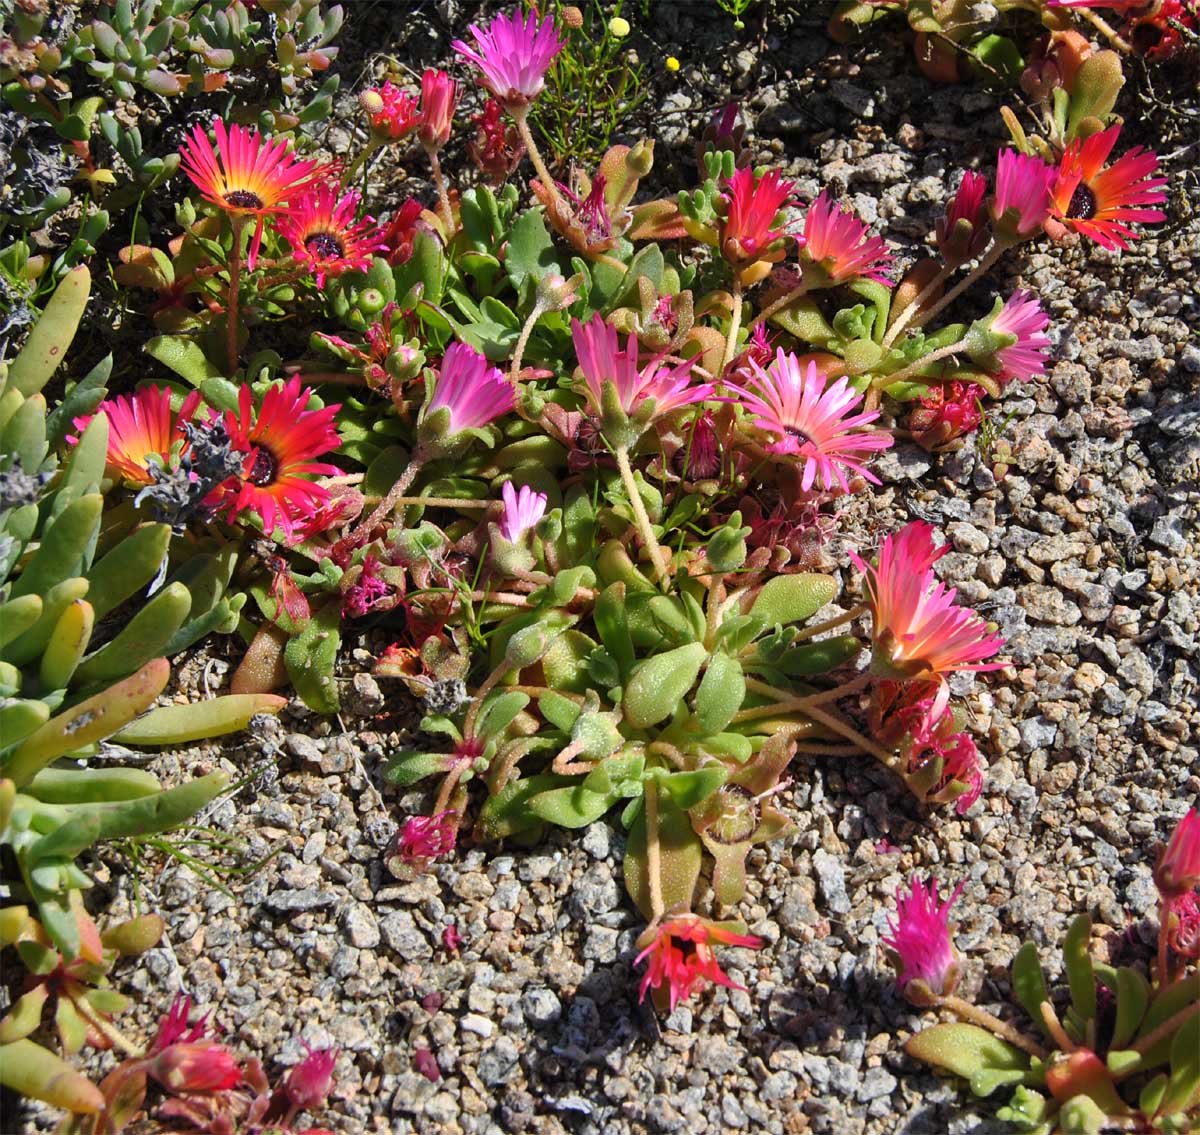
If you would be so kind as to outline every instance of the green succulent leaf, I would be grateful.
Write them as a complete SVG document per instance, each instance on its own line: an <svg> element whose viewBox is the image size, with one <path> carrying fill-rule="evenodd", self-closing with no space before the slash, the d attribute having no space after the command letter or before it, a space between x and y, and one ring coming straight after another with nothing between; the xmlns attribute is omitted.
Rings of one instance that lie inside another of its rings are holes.
<svg viewBox="0 0 1200 1135"><path fill-rule="evenodd" d="M975 1077L981 1073L1025 1072L1029 1071L1029 1057L1019 1049L978 1026L962 1023L936 1025L923 1030L906 1042L905 1049L908 1054L925 1062L950 1071L987 1090L978 1094L990 1094L1002 1081L991 1082L986 1076L976 1082Z"/></svg>
<svg viewBox="0 0 1200 1135"><path fill-rule="evenodd" d="M1063 958L1068 978L1073 1008L1083 1022L1090 1020L1096 1015L1096 978L1091 958L1088 952L1092 925L1090 917L1085 914L1072 919L1063 944Z"/></svg>

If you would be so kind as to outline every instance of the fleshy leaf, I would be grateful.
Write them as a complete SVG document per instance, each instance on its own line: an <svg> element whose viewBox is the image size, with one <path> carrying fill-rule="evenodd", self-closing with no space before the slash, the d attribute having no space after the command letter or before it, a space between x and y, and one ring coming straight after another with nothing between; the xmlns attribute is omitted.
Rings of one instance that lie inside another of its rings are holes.
<svg viewBox="0 0 1200 1135"><path fill-rule="evenodd" d="M963 1023L937 1024L917 1034L906 1042L905 1051L910 1055L927 1063L943 1068L972 1081L980 1072L1028 1071L1029 1059L1025 1053L979 1026ZM988 1092L998 1086L998 1082L989 1084Z"/></svg>

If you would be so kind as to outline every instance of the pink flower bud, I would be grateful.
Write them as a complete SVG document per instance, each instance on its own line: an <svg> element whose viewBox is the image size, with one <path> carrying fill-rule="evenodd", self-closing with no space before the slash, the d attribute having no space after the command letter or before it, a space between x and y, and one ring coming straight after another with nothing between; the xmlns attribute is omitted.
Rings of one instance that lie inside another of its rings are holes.
<svg viewBox="0 0 1200 1135"><path fill-rule="evenodd" d="M312 1111L323 1107L333 1085L333 1072L339 1050L335 1048L313 1050L305 1045L307 1053L305 1059L287 1071L283 1081L283 1088L291 1105L296 1109Z"/></svg>
<svg viewBox="0 0 1200 1135"><path fill-rule="evenodd" d="M149 1065L148 1073L164 1087L173 1092L206 1092L226 1090L237 1085L243 1077L235 1053L224 1045L208 1041L175 1043L163 1050Z"/></svg>

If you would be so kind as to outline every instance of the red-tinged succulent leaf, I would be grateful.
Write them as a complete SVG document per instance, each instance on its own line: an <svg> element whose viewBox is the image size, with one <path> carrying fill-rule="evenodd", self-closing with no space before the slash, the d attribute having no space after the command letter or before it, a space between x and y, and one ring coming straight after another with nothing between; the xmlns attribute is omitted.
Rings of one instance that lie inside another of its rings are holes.
<svg viewBox="0 0 1200 1135"><path fill-rule="evenodd" d="M681 217L676 201L663 199L647 202L634 207L632 211L632 223L627 235L631 241L648 240L679 240L688 238L690 234Z"/></svg>
<svg viewBox="0 0 1200 1135"><path fill-rule="evenodd" d="M1055 1098L1064 1102L1081 1095L1089 1097L1111 1116L1127 1114L1128 1109L1119 1096L1108 1069L1096 1054L1086 1049L1081 1049L1069 1054L1063 1054L1052 1062L1045 1073L1046 1084Z"/></svg>

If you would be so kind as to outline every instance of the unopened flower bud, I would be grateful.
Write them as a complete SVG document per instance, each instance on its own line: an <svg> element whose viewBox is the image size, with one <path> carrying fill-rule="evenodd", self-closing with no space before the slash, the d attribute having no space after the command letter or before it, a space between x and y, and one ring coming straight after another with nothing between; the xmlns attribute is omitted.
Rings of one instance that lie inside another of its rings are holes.
<svg viewBox="0 0 1200 1135"><path fill-rule="evenodd" d="M630 34L631 28L629 22L622 17L615 16L609 21L608 28L611 34L617 38L624 38Z"/></svg>
<svg viewBox="0 0 1200 1135"><path fill-rule="evenodd" d="M562 311L577 300L577 289L581 278L576 274L568 280L557 273L551 272L541 278L537 286L537 301L548 311Z"/></svg>
<svg viewBox="0 0 1200 1135"><path fill-rule="evenodd" d="M573 5L562 8L560 15L561 23L566 27L573 29L578 29L582 27L584 20L582 11L576 6Z"/></svg>
<svg viewBox="0 0 1200 1135"><path fill-rule="evenodd" d="M367 115L372 116L380 114L384 109L385 105L384 100L378 90L372 88L363 91L359 94L358 99L361 108Z"/></svg>
<svg viewBox="0 0 1200 1135"><path fill-rule="evenodd" d="M649 174L653 166L654 150L654 141L649 139L643 139L630 149L625 158L625 164L630 171L638 177L644 177Z"/></svg>
<svg viewBox="0 0 1200 1135"><path fill-rule="evenodd" d="M148 1073L171 1092L204 1092L225 1090L238 1084L241 1079L241 1071L234 1053L223 1045L207 1041L190 1043L183 1042L170 1045L149 1064Z"/></svg>

